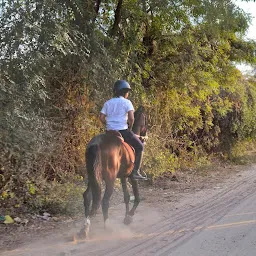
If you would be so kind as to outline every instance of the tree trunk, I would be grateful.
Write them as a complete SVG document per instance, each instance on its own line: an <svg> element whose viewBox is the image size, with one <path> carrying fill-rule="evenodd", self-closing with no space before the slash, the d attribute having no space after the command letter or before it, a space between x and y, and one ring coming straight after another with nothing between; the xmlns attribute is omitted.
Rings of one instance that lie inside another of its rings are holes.
<svg viewBox="0 0 256 256"><path fill-rule="evenodd" d="M123 0L119 0L117 6L116 10L115 11L115 20L112 28L110 32L111 36L115 36L117 32L119 24L121 20L121 13Z"/></svg>

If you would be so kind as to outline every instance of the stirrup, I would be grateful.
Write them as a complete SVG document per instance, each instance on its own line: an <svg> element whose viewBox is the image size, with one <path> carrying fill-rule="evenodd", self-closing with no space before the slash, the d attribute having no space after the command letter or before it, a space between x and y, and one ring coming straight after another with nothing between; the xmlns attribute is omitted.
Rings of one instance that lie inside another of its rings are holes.
<svg viewBox="0 0 256 256"><path fill-rule="evenodd" d="M131 174L131 177L135 179L136 180L147 180L148 179L146 173L144 172L143 171L144 175L144 177L140 172L140 170L133 170Z"/></svg>
<svg viewBox="0 0 256 256"><path fill-rule="evenodd" d="M143 171L140 170L140 172L141 176L142 176L147 180L148 179L147 174ZM141 172L142 172L142 173L141 174Z"/></svg>

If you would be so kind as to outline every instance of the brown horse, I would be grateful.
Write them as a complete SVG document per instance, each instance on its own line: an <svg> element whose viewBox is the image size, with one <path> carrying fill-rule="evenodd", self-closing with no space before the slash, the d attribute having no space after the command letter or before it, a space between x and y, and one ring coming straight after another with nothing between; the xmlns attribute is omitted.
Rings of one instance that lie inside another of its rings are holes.
<svg viewBox="0 0 256 256"><path fill-rule="evenodd" d="M92 139L87 146L86 153L86 163L88 179L88 185L86 190L83 195L85 212L85 227L80 232L80 236L87 237L89 232L90 222L90 217L96 214L97 209L99 208L101 203L102 181L105 180L105 192L102 201L102 210L105 224L108 218L109 201L113 192L116 178L120 178L122 185L124 196L124 200L126 207L124 222L126 225L130 224L136 209L140 201L139 195L138 184L137 180L130 178L134 196L135 197L133 206L131 210L129 208L130 197L127 186L127 180L134 166L134 152L131 150L129 145L123 142L122 138L115 132L109 132L111 133L100 134ZM140 106L136 112L135 110L135 121L133 127L134 133L138 135L142 141L146 135L146 119L143 106Z"/></svg>

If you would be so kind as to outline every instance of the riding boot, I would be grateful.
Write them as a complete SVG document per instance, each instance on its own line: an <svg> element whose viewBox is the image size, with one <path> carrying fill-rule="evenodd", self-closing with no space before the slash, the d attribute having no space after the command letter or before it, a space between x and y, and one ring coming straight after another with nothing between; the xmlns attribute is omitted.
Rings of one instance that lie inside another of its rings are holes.
<svg viewBox="0 0 256 256"><path fill-rule="evenodd" d="M139 152L137 152L135 158L134 168L131 174L132 177L137 180L147 180L147 178L141 175L140 170L141 163L142 161L143 151Z"/></svg>

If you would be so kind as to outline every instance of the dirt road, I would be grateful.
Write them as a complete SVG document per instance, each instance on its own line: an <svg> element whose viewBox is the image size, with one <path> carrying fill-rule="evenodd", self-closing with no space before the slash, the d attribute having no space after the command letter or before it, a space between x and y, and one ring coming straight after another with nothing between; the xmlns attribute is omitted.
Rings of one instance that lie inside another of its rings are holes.
<svg viewBox="0 0 256 256"><path fill-rule="evenodd" d="M105 256L160 255L191 256L195 255L210 256L252 256L256 255L256 182L256 164L239 172L235 172L227 179L206 185L204 182L200 188L199 183L195 189L186 191L184 186L183 196L178 198L175 195L175 190L169 189L153 191L147 190L143 196L151 198L150 193L154 194L154 200L146 200L142 202L132 224L128 227L122 224L124 207L121 203L109 210L111 218L108 229L104 230L100 214L92 222L92 232L90 238L86 241L76 241L72 239L73 234L79 230L82 220L64 228L61 233L51 235L32 243L27 242L19 248L3 252L1 255L11 256L50 255L65 256L69 255L80 256L85 255Z"/></svg>

